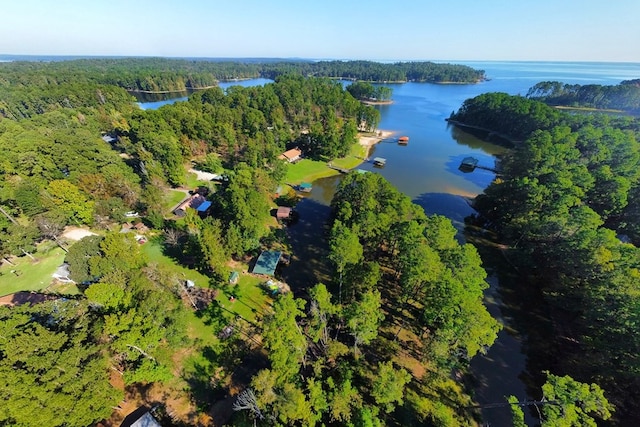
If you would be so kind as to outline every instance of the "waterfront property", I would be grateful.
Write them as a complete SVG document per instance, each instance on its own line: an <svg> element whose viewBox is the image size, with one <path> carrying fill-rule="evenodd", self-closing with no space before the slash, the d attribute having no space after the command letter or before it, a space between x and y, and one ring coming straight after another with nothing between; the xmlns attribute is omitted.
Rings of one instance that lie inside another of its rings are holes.
<svg viewBox="0 0 640 427"><path fill-rule="evenodd" d="M279 156L279 159L288 161L290 163L294 163L299 160L300 160L302 155L302 151L297 148L295 148L285 152Z"/></svg>

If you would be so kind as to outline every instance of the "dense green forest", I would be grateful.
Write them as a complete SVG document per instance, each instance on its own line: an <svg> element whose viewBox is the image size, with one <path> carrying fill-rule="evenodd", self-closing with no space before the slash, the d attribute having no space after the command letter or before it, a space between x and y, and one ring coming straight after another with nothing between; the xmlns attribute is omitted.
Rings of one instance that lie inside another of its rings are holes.
<svg viewBox="0 0 640 427"><path fill-rule="evenodd" d="M626 425L636 425L640 419L637 403L640 397L637 392L640 375L640 343L637 332L640 316L639 252L636 245L640 242L638 193L640 189L640 119L627 116L571 114L561 112L540 102L521 97L497 93L482 95L467 101L451 119L458 123L483 128L482 132L497 133L509 138L514 148L500 162L500 175L474 202L479 215L475 222L498 232L502 240L509 245L508 257L522 275L530 278L521 285L537 287L551 307L553 336L549 337L554 371L568 374L577 379L597 382L617 408L618 421Z"/></svg>

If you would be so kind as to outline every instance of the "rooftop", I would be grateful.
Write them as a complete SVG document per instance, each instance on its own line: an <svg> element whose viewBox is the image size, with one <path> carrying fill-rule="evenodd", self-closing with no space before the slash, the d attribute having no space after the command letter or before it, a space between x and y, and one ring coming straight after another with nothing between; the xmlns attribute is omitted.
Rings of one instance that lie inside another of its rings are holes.
<svg viewBox="0 0 640 427"><path fill-rule="evenodd" d="M274 274L279 261L282 254L282 252L278 251L263 251L258 258L256 262L252 271L255 274L260 274L272 276Z"/></svg>

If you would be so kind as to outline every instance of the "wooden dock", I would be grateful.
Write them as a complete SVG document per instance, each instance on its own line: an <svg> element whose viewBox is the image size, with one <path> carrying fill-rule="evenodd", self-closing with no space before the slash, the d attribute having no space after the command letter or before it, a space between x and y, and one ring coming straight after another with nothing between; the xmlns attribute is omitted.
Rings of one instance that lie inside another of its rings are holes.
<svg viewBox="0 0 640 427"><path fill-rule="evenodd" d="M339 173L348 174L350 171L350 169L341 168L333 165L330 163L328 163L327 166L328 168L341 172Z"/></svg>

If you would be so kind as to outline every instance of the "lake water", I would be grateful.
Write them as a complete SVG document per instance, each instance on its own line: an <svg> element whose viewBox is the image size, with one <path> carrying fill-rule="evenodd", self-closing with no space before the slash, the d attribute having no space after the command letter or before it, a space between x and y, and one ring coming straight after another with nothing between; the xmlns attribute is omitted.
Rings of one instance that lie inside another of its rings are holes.
<svg viewBox="0 0 640 427"><path fill-rule="evenodd" d="M488 81L472 85L441 85L417 83L387 85L393 89L393 104L378 107L381 113L380 129L396 131L395 136L408 135L410 139L408 146L400 146L393 140L382 142L374 147L371 157L383 157L387 159L385 168L375 168L369 163L364 163L361 168L379 173L431 214L435 213L448 216L461 231L464 218L473 212L466 199L479 194L494 178L494 173L477 168L473 173L463 173L458 168L462 159L468 155L479 159L479 165L493 167L496 157L505 149L482 141L448 124L445 119L460 107L464 100L488 92L503 92L514 95L525 95L530 87L541 81L555 80L573 84L591 84L614 85L624 80L640 78L640 64L619 63L517 62L462 62L476 69L485 70ZM481 404L504 402L504 396L513 394L522 399L529 398L524 380L532 375L527 371L530 365L523 348L530 346L526 320L522 320L532 309L514 289L498 282L497 275L489 277L490 288L486 294L486 303L491 313L506 325L494 345L485 356L477 356L472 362L472 371L477 380L476 401ZM329 214L329 203L341 177L331 177L314 182L314 190L296 207L300 214L300 221L289 230L294 253L291 267L285 270L285 278L295 287L296 283L312 284L327 280L328 274L320 260L327 256L327 248L316 243L322 241L323 225ZM492 426L511 426L510 412L507 408L483 410L484 420ZM257 79L220 85L225 88L237 83L246 86L267 84L269 80ZM529 415L527 421L531 426L536 421ZM160 107L142 104L143 109Z"/></svg>
<svg viewBox="0 0 640 427"><path fill-rule="evenodd" d="M157 109L165 105L171 104L188 100L189 95L196 91L190 90L183 92L161 93L139 93L141 92L132 93L138 101L137 103L140 108L144 110L150 109L151 110ZM241 80L235 81L219 82L218 86L224 89L236 85L246 87L261 85L272 82L272 80L259 78L260 79Z"/></svg>

